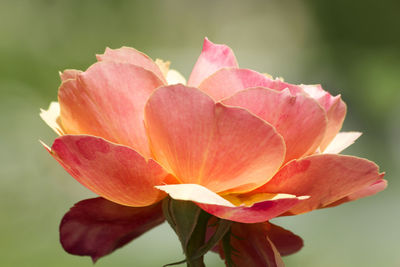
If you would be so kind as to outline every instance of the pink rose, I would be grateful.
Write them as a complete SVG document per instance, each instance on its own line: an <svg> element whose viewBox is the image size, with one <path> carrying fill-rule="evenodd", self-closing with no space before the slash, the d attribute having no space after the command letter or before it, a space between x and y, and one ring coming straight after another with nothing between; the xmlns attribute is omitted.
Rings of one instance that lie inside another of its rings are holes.
<svg viewBox="0 0 400 267"><path fill-rule="evenodd" d="M48 111L42 111L42 118L60 135L48 151L77 181L104 198L120 204L135 207L149 206L161 200L168 194L175 199L193 201L207 212L220 218L246 223L263 222L282 214L298 214L352 200L376 193L384 188L386 184L374 163L362 158L337 154L355 141L360 134L355 132L339 132L346 114L346 105L339 96L332 96L319 85L292 85L248 69L240 69L232 50L224 45L217 45L205 39L202 51L194 67L187 84L179 73L168 69L168 64L159 60L153 62L150 58L134 49L125 47L115 50L109 49L102 55L97 56L98 61L83 72L76 70L67 70L60 74L62 81L58 95L59 104L53 102Z"/></svg>
<svg viewBox="0 0 400 267"><path fill-rule="evenodd" d="M169 70L169 63L159 60L153 61L146 55L132 48L106 49L105 53L97 56L98 61L85 71L67 70L62 73L57 103L53 102L47 111L42 110L41 117L60 135L47 150L74 178L86 187L109 201L132 207L148 207L146 214L155 210L161 212L156 203L169 195L172 199L192 201L205 211L217 217L237 222L231 229L238 235L253 236L256 243L259 236L282 231L266 222L276 216L298 214L333 206L377 193L387 186L376 164L363 158L338 154L361 135L357 132L340 132L346 112L346 106L340 96L332 96L319 85L294 85L248 69L240 69L232 50L227 46L214 44L205 38L202 51L187 82L176 70ZM273 259L277 251L290 253L298 250L301 245L298 240L288 248L274 249L269 237L268 253ZM163 217L155 216L156 221L143 225L143 231L161 222ZM251 244L245 240L235 242L244 252ZM126 210L128 218L137 211ZM98 201L101 205L110 206L107 202ZM260 223L247 226L239 223ZM96 259L106 252L94 255ZM256 260L245 264L257 264Z"/></svg>

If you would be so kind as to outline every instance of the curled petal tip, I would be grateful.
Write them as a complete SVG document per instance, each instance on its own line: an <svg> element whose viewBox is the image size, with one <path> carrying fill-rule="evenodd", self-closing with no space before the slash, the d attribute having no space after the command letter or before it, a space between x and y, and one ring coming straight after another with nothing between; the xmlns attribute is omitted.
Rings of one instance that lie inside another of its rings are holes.
<svg viewBox="0 0 400 267"><path fill-rule="evenodd" d="M39 139L40 144L49 152L51 152L51 148L41 140Z"/></svg>

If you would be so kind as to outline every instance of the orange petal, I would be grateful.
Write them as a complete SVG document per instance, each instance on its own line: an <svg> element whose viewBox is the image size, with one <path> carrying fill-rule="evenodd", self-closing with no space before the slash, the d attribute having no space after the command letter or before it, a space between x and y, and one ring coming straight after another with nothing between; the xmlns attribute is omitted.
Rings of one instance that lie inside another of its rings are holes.
<svg viewBox="0 0 400 267"><path fill-rule="evenodd" d="M132 64L143 68L154 73L163 83L166 83L165 78L162 72L157 64L149 57L145 54L136 50L136 49L128 47L123 47L116 49L106 48L105 53L97 55L96 56L99 61L104 61L119 62Z"/></svg>
<svg viewBox="0 0 400 267"><path fill-rule="evenodd" d="M215 192L220 192L228 190L238 192L249 191L267 182L278 169L283 161L285 150L283 139L270 125L241 108L227 107L219 103L215 104L213 100L199 90L181 85L174 85L160 88L150 97L145 109L145 115L152 152L156 160L183 183L200 184Z"/></svg>
<svg viewBox="0 0 400 267"><path fill-rule="evenodd" d="M178 200L193 201L201 208L207 212L215 216L223 219L245 223L254 223L267 221L287 211L301 201L303 201L308 197L297 197L292 195L280 194L270 196L266 199L248 206L244 204L236 206L231 202L223 198L217 194L200 185L194 184L179 184L175 185L171 185L157 186L157 188L166 192L173 198ZM245 203L246 199L242 201Z"/></svg>
<svg viewBox="0 0 400 267"><path fill-rule="evenodd" d="M285 161L301 157L305 155L314 153L317 149L325 133L326 127L326 116L325 112L315 100L303 94L293 95L287 89L280 92L278 91L259 87L245 90L239 92L230 98L223 100L224 104L241 107L245 108L274 126L279 134L284 138L286 146L286 157Z"/></svg>
<svg viewBox="0 0 400 267"><path fill-rule="evenodd" d="M222 68L228 67L232 67L237 68L238 66L236 59L233 52L227 45L214 44L205 37L202 51L193 69L188 82L188 86L198 86L202 81L213 73Z"/></svg>
<svg viewBox="0 0 400 267"><path fill-rule="evenodd" d="M123 146L110 143L103 139L97 137L80 135L65 135L56 139L49 152L76 180L95 193L109 200L123 205L139 207L150 205L162 199L166 195L153 187L161 184L170 176L153 160L146 161L140 154L128 147Z"/></svg>
<svg viewBox="0 0 400 267"><path fill-rule="evenodd" d="M374 163L365 159L349 156L333 154L321 154L306 157L300 160L294 160L285 165L267 184L259 188L253 192L278 193L284 193L296 195L306 195L311 197L307 200L303 201L289 211L294 214L302 213L326 206L334 202L358 191L378 180L382 177L378 170L378 166Z"/></svg>
<svg viewBox="0 0 400 267"><path fill-rule="evenodd" d="M323 152L325 154L337 154L341 152L348 147L354 143L362 134L361 132L339 132L334 138L325 149Z"/></svg>
<svg viewBox="0 0 400 267"><path fill-rule="evenodd" d="M100 62L91 66L86 72L79 74L77 79L69 79L62 83L59 92L59 99L61 111L61 123L66 133L71 134L88 134L102 137L113 142L132 147L144 156L149 158L149 151L148 142L143 123L143 114L144 106L150 94L158 87L163 84L153 73L142 68L131 64L110 62Z"/></svg>

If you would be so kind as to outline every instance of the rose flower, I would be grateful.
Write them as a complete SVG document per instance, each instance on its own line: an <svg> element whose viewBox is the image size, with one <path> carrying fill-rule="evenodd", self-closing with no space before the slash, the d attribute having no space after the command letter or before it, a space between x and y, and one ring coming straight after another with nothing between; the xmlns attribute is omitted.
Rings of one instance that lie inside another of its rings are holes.
<svg viewBox="0 0 400 267"><path fill-rule="evenodd" d="M340 96L332 96L319 85L294 85L252 70L239 68L235 56L229 47L212 43L206 38L200 55L187 82L178 72L169 69L169 63L159 60L154 61L144 54L132 48L106 49L105 53L97 56L98 61L85 71L67 70L60 74L62 82L58 94L58 103L53 102L47 111L42 110L41 117L60 135L50 147L44 146L70 175L93 192L112 202L131 207L145 207L153 205L169 195L172 199L191 201L208 213L219 218L241 223L262 223L280 215L293 215L336 205L374 194L384 189L387 184L375 163L362 158L338 154L361 135L357 132L340 132L346 113L346 106Z"/></svg>

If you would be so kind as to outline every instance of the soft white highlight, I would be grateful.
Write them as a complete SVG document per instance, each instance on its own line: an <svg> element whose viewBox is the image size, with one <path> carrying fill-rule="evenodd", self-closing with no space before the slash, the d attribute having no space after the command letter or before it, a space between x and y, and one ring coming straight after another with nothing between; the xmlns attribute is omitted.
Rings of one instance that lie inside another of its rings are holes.
<svg viewBox="0 0 400 267"><path fill-rule="evenodd" d="M173 69L171 69L167 72L166 79L168 84L170 85L177 84L181 84L186 85L186 80L183 76L182 74L181 74L177 71Z"/></svg>
<svg viewBox="0 0 400 267"><path fill-rule="evenodd" d="M40 116L46 123L49 127L55 131L58 135L63 135L64 133L60 124L59 125L60 113L60 106L58 102L51 102L49 107L47 110L41 109Z"/></svg>
<svg viewBox="0 0 400 267"><path fill-rule="evenodd" d="M205 204L217 205L229 207L236 207L232 203L215 193L208 189L200 185L196 184L175 184L177 185L172 185L154 186L158 189L164 191L169 194L173 198L179 200L192 201Z"/></svg>
<svg viewBox="0 0 400 267"><path fill-rule="evenodd" d="M354 143L362 134L361 132L339 132L323 152L323 154L337 154L341 152L348 147Z"/></svg>

